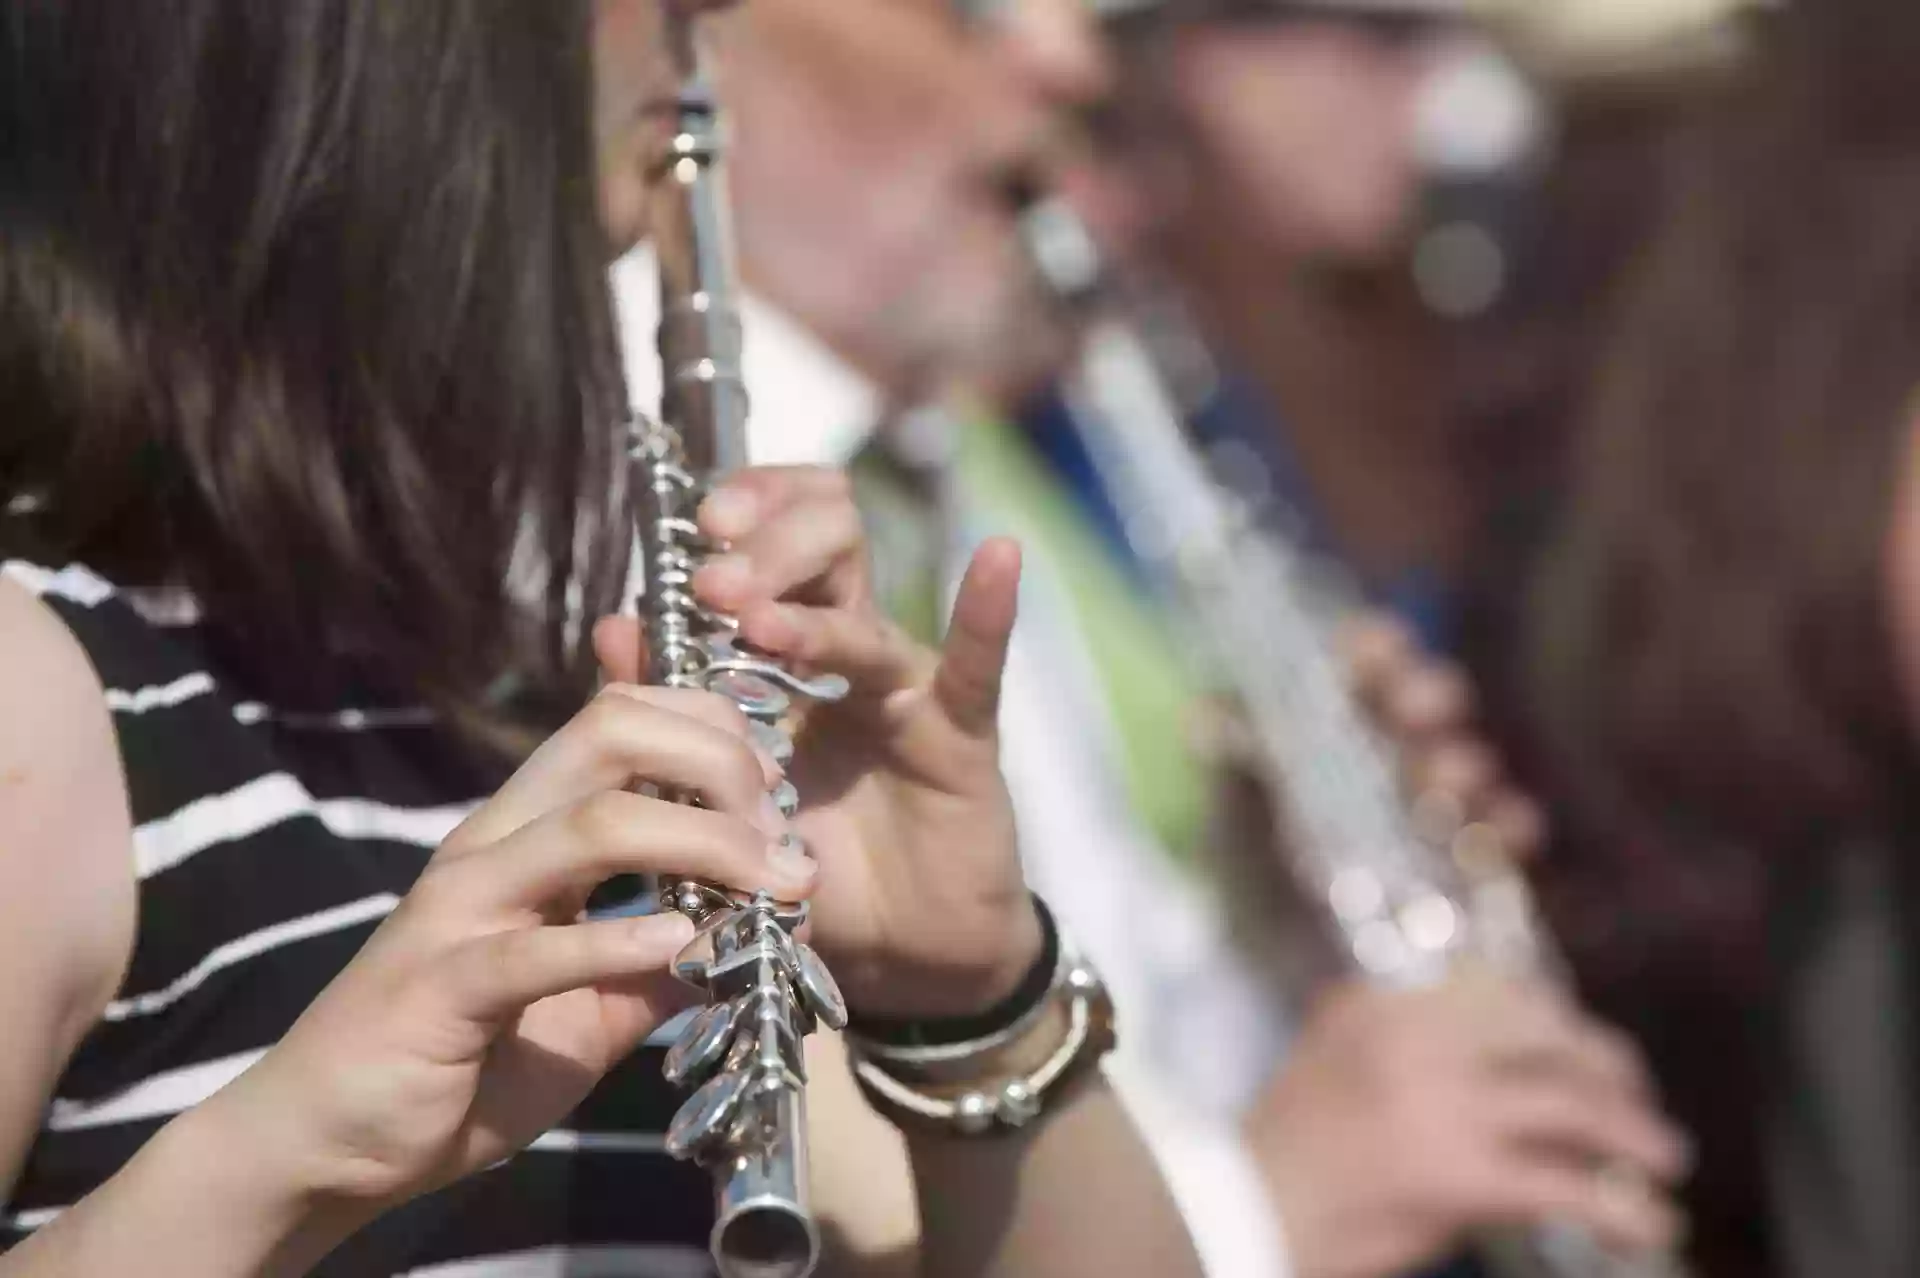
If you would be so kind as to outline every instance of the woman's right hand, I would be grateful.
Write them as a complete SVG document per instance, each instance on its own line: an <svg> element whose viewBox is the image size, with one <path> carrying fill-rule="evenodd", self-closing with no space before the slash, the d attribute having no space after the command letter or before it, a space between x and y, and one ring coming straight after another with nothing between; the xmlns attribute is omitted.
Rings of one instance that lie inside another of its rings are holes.
<svg viewBox="0 0 1920 1278"><path fill-rule="evenodd" d="M766 799L777 769L749 743L746 722L735 708L705 693L611 686L536 751L500 791L450 834L404 901L277 1046L208 1104L228 1113L224 1130L247 1132L306 1196L380 1211L511 1155L566 1115L610 1068L688 1000L668 969L692 930L679 914L582 922L583 907L594 886L623 872L686 874L797 900L812 893L812 861L779 847L786 821ZM701 808L641 796L628 788L642 780L700 795Z"/></svg>

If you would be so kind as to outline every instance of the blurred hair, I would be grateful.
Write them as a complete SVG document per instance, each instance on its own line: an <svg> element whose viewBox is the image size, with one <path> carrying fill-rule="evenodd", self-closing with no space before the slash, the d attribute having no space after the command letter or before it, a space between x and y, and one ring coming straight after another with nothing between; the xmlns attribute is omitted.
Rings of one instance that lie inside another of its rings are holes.
<svg viewBox="0 0 1920 1278"><path fill-rule="evenodd" d="M627 537L614 519L621 389L596 190L589 5L583 0L499 4L486 0L0 0L0 503L0 551L84 562L121 582L188 586L284 696L317 693L344 659L366 659L405 688L471 710L489 683L510 671L556 681L584 670L568 610L607 608L624 576ZM526 551L538 586L516 600L508 571Z"/></svg>
<svg viewBox="0 0 1920 1278"><path fill-rule="evenodd" d="M1754 62L1662 143L1656 180L1663 208L1575 387L1571 460L1549 516L1554 532L1527 572L1508 578L1508 637L1478 654L1477 671L1496 688L1504 742L1525 760L1528 785L1556 801L1556 846L1541 870L1543 895L1597 1009L1632 1028L1659 1069L1665 1099L1700 1138L1701 1158L1688 1192L1696 1251L1710 1272L1757 1273L1766 1266L1766 1190L1756 1117L1765 1102L1752 1035L1766 968L1765 902L1847 837L1894 833L1915 763L1887 622L1884 563L1920 369L1920 124L1907 99L1920 49L1920 10L1902 0L1806 0L1771 21Z"/></svg>
<svg viewBox="0 0 1920 1278"><path fill-rule="evenodd" d="M1541 566L1531 615L1528 683L1561 777L1611 842L1679 833L1779 852L1890 819L1911 763L1910 726L1897 687L1882 587L1892 504L1920 376L1920 123L1906 101L1920 47L1920 11L1894 0L1826 0L1791 7L1748 79L1673 141L1667 160L1671 204L1604 349L1562 532Z"/></svg>

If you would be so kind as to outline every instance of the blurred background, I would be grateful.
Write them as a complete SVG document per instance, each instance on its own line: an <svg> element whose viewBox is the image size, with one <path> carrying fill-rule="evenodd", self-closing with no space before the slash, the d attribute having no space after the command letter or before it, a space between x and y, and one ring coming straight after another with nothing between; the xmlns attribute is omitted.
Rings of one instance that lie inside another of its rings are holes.
<svg viewBox="0 0 1920 1278"><path fill-rule="evenodd" d="M626 522L576 514L636 453L580 423L662 417L661 274L690 252L652 202L681 126L663 15L694 13L711 39L739 269L753 462L844 470L868 527L876 602L900 631L938 644L975 551L1011 536L1025 557L998 732L1028 881L1111 986L1120 1034L1107 1066L1214 1278L1906 1278L1920 1275L1920 848L1920 463L1920 5L1904 0L584 0L563 9L301 0L299 13L232 0L0 1L0 569L71 621L115 615L154 662L109 693L146 831L255 785L186 768L281 770L256 727L336 788L218 827L169 863L267 831L401 849L361 883L283 884L285 860L220 869L219 892L284 909L235 933L225 897L139 885L170 974L17 1051L39 1074L1 1080L4 1245L26 1240L111 1178L153 1132L259 1062L402 899L446 833L497 785L435 717L567 719L595 670L562 670L586 599L614 597ZM605 1144L557 1129L550 1197L485 1180L451 1240L504 1203L539 1209L540 1263L431 1269L446 1278L594 1272L575 1169L618 1147L607 1236L656 1248L637 1272L705 1273L706 1183L668 1161L663 1117L637 1105ZM232 643L217 621L259 622L376 674L349 708L246 700L205 722L215 660L179 665L184 634L248 677L302 684L298 645ZM813 1155L872 1198L870 1257L917 1246L912 1187L872 1169L851 1137ZM313 939L331 947L269 1009L240 985L209 985L239 1029L189 999L217 974ZM1068 1201L1057 1164L1008 1195L1009 1160L971 1186L989 1208ZM202 609L172 556L203 533L208 565L246 587ZM384 560L360 510L384 511L414 555ZM643 1159L661 1174L652 1219L623 1201ZM601 266L611 234L619 332L607 334ZM97 1066L88 1110L49 1091ZM158 709L194 749L139 737Z"/></svg>
<svg viewBox="0 0 1920 1278"><path fill-rule="evenodd" d="M1884 637L1909 588L1880 569L1896 551L1905 400L1870 398L1878 358L1912 360L1904 232L1866 211L1914 171L1895 85L1916 24L1897 3L1868 0L958 0L764 0L723 21L756 444L766 457L851 466L873 525L878 576L895 617L933 637L958 566L985 536L1013 533L1029 554L1003 728L1031 878L1110 976L1126 1029L1112 1072L1143 1120L1217 1274L1474 1272L1470 1239L1512 1221L1525 1158L1476 1179L1484 1150L1458 1114L1502 1103L1453 1071L1477 1015L1400 987L1421 946L1469 928L1531 973L1556 972L1695 1143L1662 1222L1711 1274L1911 1272L1911 1192L1899 858L1906 702ZM616 272L637 403L652 403L654 295L644 248ZM1404 909L1444 878L1455 912ZM1396 859L1410 829L1440 866Z"/></svg>

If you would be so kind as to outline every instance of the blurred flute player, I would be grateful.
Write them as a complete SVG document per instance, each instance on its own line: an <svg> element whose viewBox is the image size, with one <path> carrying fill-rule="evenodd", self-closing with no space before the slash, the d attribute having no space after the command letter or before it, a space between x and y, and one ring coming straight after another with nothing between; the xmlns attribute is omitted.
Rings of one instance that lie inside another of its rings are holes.
<svg viewBox="0 0 1920 1278"><path fill-rule="evenodd" d="M1389 586L1411 565L1448 590L1406 591L1407 618L1432 644L1460 626L1449 593L1471 602L1486 558L1505 559L1511 537L1513 496L1537 505L1533 473L1568 432L1559 422L1595 353L1615 274L1624 272L1648 223L1658 214L1656 140L1694 72L1719 65L1726 41L1695 39L1712 24L1702 5L1584 22L1599 35L1575 40L1580 15L1552 7L1524 32L1533 54L1565 76L1606 78L1568 101L1559 157L1534 201L1535 231L1508 248L1507 293L1486 319L1467 323L1439 314L1407 266L1424 224L1417 160L1430 160L1436 88L1457 95L1484 63L1460 30L1370 4L1360 25L1339 22L1337 4L1282 25L1243 9L1227 23L1192 22L1171 47L1119 77L1121 94L1144 92L1148 157L1127 157L1159 183L1163 226L1147 243L1243 367L1254 368L1299 457L1263 449L1289 499L1305 480L1307 512L1330 516L1324 543L1358 551L1362 579ZM1384 700L1411 747L1416 790L1472 788L1490 796L1466 810L1500 825L1523 854L1540 825L1529 804L1501 788L1496 761L1484 745L1435 728L1469 707L1457 672L1413 670ZM1255 1132L1271 1160L1306 1142L1298 1116L1312 1109L1271 1103L1291 1092L1285 1067L1256 1115ZM1480 138L1463 149L1486 151L1485 133L1513 132L1513 104L1481 96ZM1280 432L1245 389L1227 399L1258 435ZM1340 118L1339 148L1313 147L1314 120ZM1403 665L1413 648L1389 635L1388 658ZM1379 1176L1369 1187L1388 1197L1393 1181ZM1247 926L1276 933L1266 912ZM1610 899L1602 889L1588 894L1596 911Z"/></svg>
<svg viewBox="0 0 1920 1278"><path fill-rule="evenodd" d="M679 873L813 901L814 941L839 971L855 1015L939 1031L1024 995L1011 1054L1055 1051L1065 1031L1036 983L1047 929L1022 883L992 725L1020 562L1004 541L977 555L942 652L908 644L869 604L860 525L841 481L808 469L746 471L712 497L700 519L734 547L695 587L773 653L803 653L854 676L856 696L810 721L794 779L820 802L794 821L814 857L794 855L765 791L779 772L717 699L593 680L634 678L641 636L615 613L631 528L611 503L625 411L605 279L607 257L644 229L644 199L625 163L666 95L654 9L636 0L499 5L478 0L203 0L165 6L7 0L0 7L0 653L0 935L9 977L0 991L0 1183L7 1184L5 1275L524 1274L573 1268L636 1275L703 1272L713 1207L708 1173L660 1153L659 1125L674 1102L641 1040L688 998L667 970L691 930L684 918L583 919L594 885L618 873ZM1149 1161L1097 1073L1082 1072L1023 1133L989 1141L919 1127L903 1138L923 1201L918 1257L839 1256L836 1273L1186 1275L1195 1262ZM821 1215L857 1235L866 1185L819 1186ZM700 794L701 809L642 797L637 781Z"/></svg>
<svg viewBox="0 0 1920 1278"><path fill-rule="evenodd" d="M1447 18L1454 5L1170 5L1176 16L1122 64L1114 153L1148 202L1146 248L1247 379L1233 379L1210 427L1264 462L1290 514L1304 515L1314 548L1337 552L1379 599L1394 601L1429 645L1448 641L1456 600L1507 517L1500 504L1527 475L1513 458L1551 450L1562 431L1554 418L1605 304L1607 267L1628 261L1645 202L1606 194L1605 182L1637 178L1650 148L1619 120L1571 122L1560 161L1534 197L1546 215L1506 264L1519 300L1473 325L1436 312L1431 280L1416 274L1434 145L1435 105L1478 83L1491 138L1469 139L1469 152L1497 145L1528 162L1514 101L1504 99L1473 26ZM1621 1036L1580 1017L1585 1033L1627 1067L1617 1099L1648 1123L1645 1140L1570 1126L1547 1140L1521 1133L1509 1115L1552 1112L1459 1067L1472 1053L1417 1062L1406 1048L1390 1055L1448 1122L1432 1127L1382 1106L1346 1125L1328 1122L1297 1081L1318 1067L1339 1078L1310 1051L1294 1052L1248 1118L1294 1250L1331 1256L1335 1272L1387 1272L1457 1244L1476 1227L1559 1215L1589 1224L1616 1241L1655 1246L1672 1237L1676 1216L1663 1198L1617 1193L1590 1175L1596 1156L1623 1158L1666 1186L1685 1168L1671 1129L1650 1118L1655 1102L1636 1053ZM1458 741L1417 751L1410 790L1479 791L1467 815L1499 824L1523 855L1539 820L1500 781L1497 761L1482 745ZM1282 971L1290 938L1273 925L1290 895L1254 826L1238 823L1223 865L1247 937ZM1404 677L1386 699L1400 727L1466 713L1458 674ZM1314 1178L1316 1143L1404 1233L1355 1230ZM1497 1017L1473 1026L1490 1046L1502 1040ZM1485 436L1479 421L1509 422L1506 435ZM1602 177L1598 210L1574 204L1593 190ZM1380 1143L1346 1162L1372 1130ZM1517 1211L1514 1194L1541 1196Z"/></svg>
<svg viewBox="0 0 1920 1278"><path fill-rule="evenodd" d="M1102 84L1099 58L1060 57L1060 45L997 63L962 45L937 9L896 0L793 4L748 15L733 50L744 150L737 178L783 245L742 226L760 286L824 334L860 333L836 344L897 395L925 394L952 379L988 396L1022 386L1026 357L980 367L993 344L958 342L943 365L928 335L990 331L936 323L953 292L1033 303L1021 293L1010 210L997 201L996 171L1029 158L1046 113ZM1679 1164L1678 1140L1648 1113L1631 1052L1546 994L1487 981L1434 991L1391 995L1354 985L1326 997L1271 1086L1258 1129L1294 1266L1300 1274L1393 1274L1439 1254L1476 1227L1547 1214L1573 1216L1627 1241L1658 1242L1671 1227L1660 1204L1598 1193L1583 1161L1618 1152L1668 1174ZM1031 539L1026 618L1017 641L1005 735L1035 880L1085 884L1066 908L1079 913L1104 962L1134 970L1176 950L1192 930L1149 842L1167 832L1152 816L1155 797L1072 761L1113 726L1164 747L1180 740L1179 708L1137 679L1135 705L1084 710L1071 694L1164 647L1163 623L1143 616L1065 486L1017 433L978 413L956 431L960 530L1014 526ZM1152 1054L1192 1062L1173 1084L1181 1106L1156 1117L1184 1129L1213 1101L1201 1081L1232 1018L1185 1017ZM1420 50L1372 47L1370 35L1338 26L1268 33L1280 52L1312 59L1316 48L1418 64ZM884 262L899 270L896 297L911 300L915 253L928 310L874 324L862 289L836 285ZM928 217L970 217L966 237L939 236L902 211L901 187L918 194L944 180L952 204L928 206ZM1143 1007L1156 974L1114 982L1131 1020L1167 1034L1167 1008ZM882 534L890 560L941 550L944 533L913 530L911 514ZM1182 994L1227 984L1233 956L1208 948ZM822 131L757 162L775 146L800 101ZM1373 113L1389 140L1408 126L1405 96L1393 96ZM1318 82L1277 76L1267 91L1317 93L1343 69L1338 56ZM931 598L908 565L894 564L898 599ZM1029 25L1055 38L1075 29L1072 9ZM887 101L953 104L950 112L860 109ZM1506 797L1495 784L1475 789L1476 810L1501 807ZM814 216L794 223L765 216L797 202ZM1027 145L1005 121L1026 110ZM1197 1186L1196 1197L1226 1193L1219 1178ZM884 497L876 507L900 513L914 504ZM960 85L985 98L968 113ZM1151 666L1160 682L1176 662ZM927 284L958 277L954 291Z"/></svg>
<svg viewBox="0 0 1920 1278"><path fill-rule="evenodd" d="M1475 324L1421 316L1399 246L1408 242L1406 201L1381 198L1408 183L1380 160L1395 150L1356 143L1342 150L1350 164L1375 170L1341 180L1323 170L1295 173L1298 148L1259 148L1276 129L1274 106L1257 112L1227 89L1235 61L1254 57L1247 40L1233 48L1225 31L1213 56L1168 57L1162 109L1186 126L1170 136L1204 141L1209 119L1229 125L1219 149L1188 145L1177 158L1190 182L1175 207L1205 222L1212 236L1175 241L1164 259L1231 346L1282 407L1288 427L1318 435L1306 457L1308 477L1346 486L1329 504L1336 540L1359 549L1361 574L1377 579L1411 548L1432 557L1457 600L1447 611L1484 627L1486 603L1469 588L1485 564L1529 547L1488 546L1488 532L1513 540L1511 515L1486 498L1513 494L1456 465L1497 439L1518 452L1553 452L1569 436L1585 378L1621 346L1605 344L1614 275L1633 269L1642 238L1666 213L1658 183L1672 158L1655 149L1668 108L1630 92L1585 103L1567 121L1536 247L1521 255L1515 300ZM1743 1071L1700 1038L1682 1075L1668 1044L1707 1022L1664 993L1629 956L1631 941L1678 908L1681 897L1620 899L1620 863L1598 855L1614 872L1585 875L1578 899L1589 933L1604 928L1613 965L1639 969L1639 994L1608 997L1599 1008L1643 1038L1672 1109L1688 1125L1738 1122L1745 1092L1728 1087ZM1543 573L1539 597L1555 601L1536 638L1543 665L1559 673L1558 701L1615 699L1623 680L1594 677L1599 662L1565 658L1609 632L1568 631L1594 615L1592 601L1569 609L1567 590ZM1344 252L1323 252L1313 270L1258 272L1259 254L1233 253L1223 222L1298 243L1316 223L1353 228ZM1733 1206L1719 1193L1689 1192L1689 1205L1715 1204L1716 1262L1729 1273L1749 1273L1725 1242L1760 1229L1752 1196ZM1446 759L1413 744L1427 776L1445 767L1469 776L1493 766L1485 747ZM1646 528L1638 493L1624 486L1609 490L1617 530ZM1733 1146L1721 1157L1716 1182L1752 1169ZM1663 284L1686 291L1686 257L1665 259ZM1579 944L1583 993L1599 978L1592 945ZM1219 161L1236 153L1262 166L1251 178L1223 171ZM1586 758L1582 725L1561 723L1573 758ZM1667 972L1661 984L1683 989L1712 966L1700 963L1686 974ZM1559 866L1549 861L1540 874L1558 899L1568 899ZM1548 564L1579 578L1593 567L1576 553ZM1348 67L1331 93L1348 94L1369 75ZM1262 1118L1266 1139L1280 1148L1291 1124ZM1494 615L1522 607L1510 578ZM1704 662L1695 670L1708 697L1719 668ZM1505 419L1506 432L1488 437L1477 423ZM1663 417L1662 428L1684 438L1692 428ZM1718 881L1725 899L1739 899L1733 876ZM1643 464L1664 468L1659 452L1642 447ZM1689 877L1677 868L1662 885Z"/></svg>

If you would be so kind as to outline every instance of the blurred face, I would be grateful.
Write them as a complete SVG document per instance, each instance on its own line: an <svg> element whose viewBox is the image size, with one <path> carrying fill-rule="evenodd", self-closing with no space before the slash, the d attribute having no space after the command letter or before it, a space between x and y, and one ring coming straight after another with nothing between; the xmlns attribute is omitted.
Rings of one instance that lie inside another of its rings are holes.
<svg viewBox="0 0 1920 1278"><path fill-rule="evenodd" d="M616 257L645 238L647 230L647 177L670 137L675 103L672 69L664 51L660 0L595 0L594 21L595 121L602 217Z"/></svg>
<svg viewBox="0 0 1920 1278"><path fill-rule="evenodd" d="M1016 90L1037 101L1059 107L1081 107L1100 100L1113 90L1116 72L1087 0L974 0L982 6L971 16L975 33L1000 71L1014 83Z"/></svg>
<svg viewBox="0 0 1920 1278"><path fill-rule="evenodd" d="M731 126L730 174L743 272L754 289L799 320L873 379L897 391L921 390L930 378L958 378L990 390L1012 391L1049 372L1063 345L1034 302L997 177L1035 154L1061 108L1086 104L1109 89L1112 71L1082 0L994 0L995 7L964 21L947 0L750 0L736 12L710 19ZM663 51L660 0L596 0L596 60L603 210L617 250L645 237L648 174L671 134L674 85Z"/></svg>
<svg viewBox="0 0 1920 1278"><path fill-rule="evenodd" d="M1413 211L1421 180L1417 122L1422 90L1446 46L1438 40L1408 37L1388 39L1364 27L1335 22L1300 21L1266 28L1192 31L1182 39L1172 61L1170 100L1195 148L1194 171L1203 190L1244 215L1269 247L1294 256L1378 259L1397 245Z"/></svg>
<svg viewBox="0 0 1920 1278"><path fill-rule="evenodd" d="M1085 119L1088 111L1108 103L1121 86L1121 70L1089 0L960 0L977 6L969 16L969 32L1005 80L1008 93L1019 94L1060 124ZM1053 193L1065 198L1100 236L1107 251L1123 257L1133 249L1141 212L1134 176L1120 171L1081 139L1079 144L1054 148L1047 167Z"/></svg>
<svg viewBox="0 0 1920 1278"><path fill-rule="evenodd" d="M721 49L725 88L736 125L732 174L738 230L747 277L761 293L793 314L879 382L903 391L938 376L1001 384L1033 343L1021 329L1031 311L996 177L1028 153L1045 125L1044 113L1009 84L993 59L939 6L910 0L775 0L748 4Z"/></svg>

